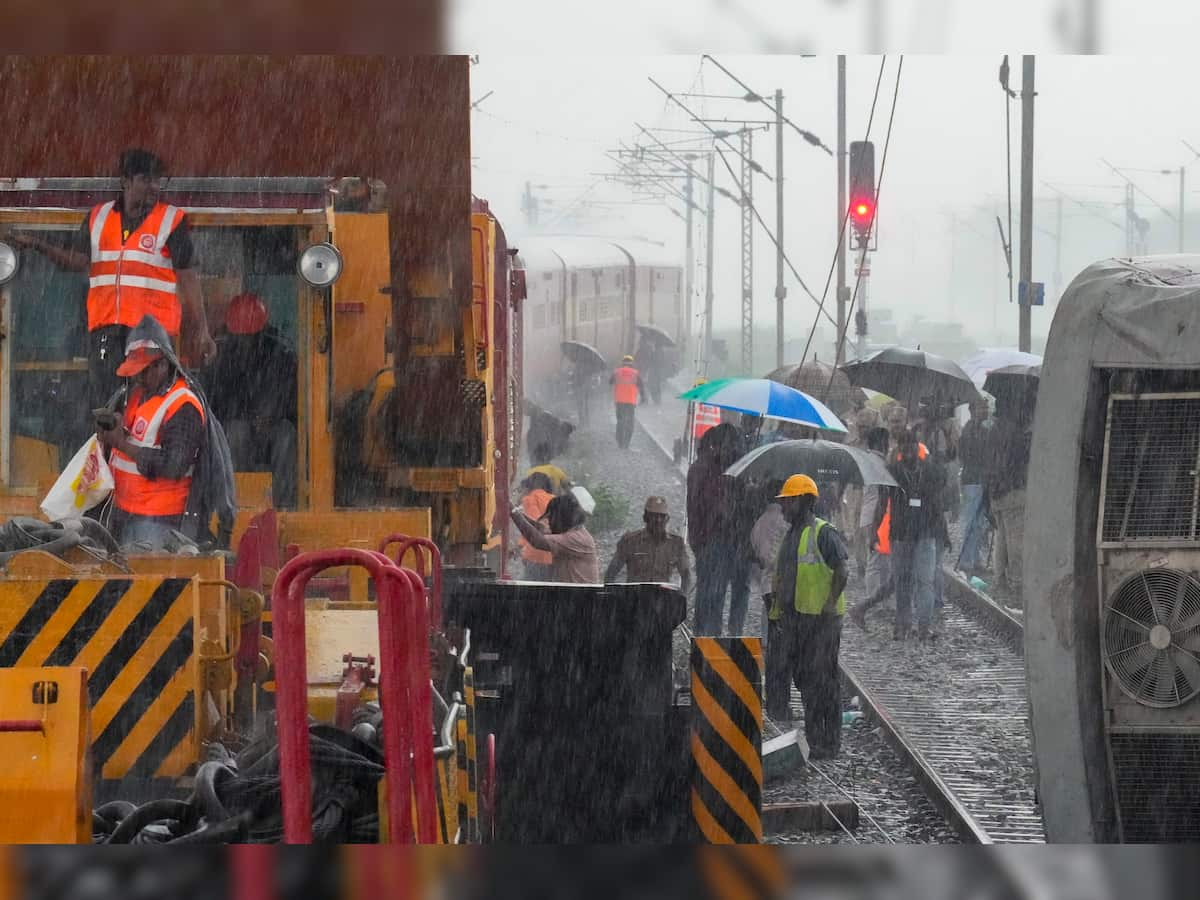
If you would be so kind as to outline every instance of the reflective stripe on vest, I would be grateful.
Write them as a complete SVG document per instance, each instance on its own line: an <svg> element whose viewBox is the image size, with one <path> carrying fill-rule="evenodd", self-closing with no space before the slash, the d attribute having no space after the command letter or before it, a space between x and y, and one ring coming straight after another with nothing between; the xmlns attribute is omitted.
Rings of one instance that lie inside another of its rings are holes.
<svg viewBox="0 0 1200 900"><path fill-rule="evenodd" d="M192 480L191 470L180 479L151 479L141 474L134 459L115 449L109 462L114 474L114 501L119 508L132 514L150 516L170 516L182 514L185 510ZM197 397L180 377L165 395L160 394L141 401L140 391L134 394L124 415L124 424L130 435L130 440L135 446L157 448L161 446L160 433L163 425L184 405L191 404L203 415L203 409Z"/></svg>
<svg viewBox="0 0 1200 900"><path fill-rule="evenodd" d="M814 525L806 526L798 541L794 602L794 608L797 613L807 615L820 615L832 588L834 572L821 557L818 544L820 531L829 523L817 517ZM777 620L783 612L777 595L768 616L772 620ZM840 615L844 614L846 604L844 592L837 598L836 613Z"/></svg>
<svg viewBox="0 0 1200 900"><path fill-rule="evenodd" d="M147 313L159 321L171 337L180 334L181 309L177 294L177 277L165 243L183 219L183 211L177 207L161 203L156 204L137 229L124 240L120 213L115 213L115 203L111 201L92 209L90 216L91 257L87 303L89 331L110 325L136 326Z"/></svg>
<svg viewBox="0 0 1200 900"><path fill-rule="evenodd" d="M711 428L721 423L721 411L719 407L703 404L696 404L693 421L693 438L698 439Z"/></svg>
<svg viewBox="0 0 1200 900"><path fill-rule="evenodd" d="M614 371L613 396L614 402L620 404L638 404L638 389L637 384L639 375L636 369L628 366L622 366Z"/></svg>

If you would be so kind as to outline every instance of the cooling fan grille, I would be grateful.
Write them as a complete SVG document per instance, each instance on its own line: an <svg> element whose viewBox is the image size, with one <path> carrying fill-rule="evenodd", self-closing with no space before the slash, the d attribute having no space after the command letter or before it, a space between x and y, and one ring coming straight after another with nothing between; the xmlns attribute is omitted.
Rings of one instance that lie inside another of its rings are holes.
<svg viewBox="0 0 1200 900"><path fill-rule="evenodd" d="M1104 653L1107 666L1125 692L1144 705L1161 708L1177 707L1200 693L1200 580L1179 569L1159 568L1142 570L1127 577L1110 596L1104 611Z"/></svg>

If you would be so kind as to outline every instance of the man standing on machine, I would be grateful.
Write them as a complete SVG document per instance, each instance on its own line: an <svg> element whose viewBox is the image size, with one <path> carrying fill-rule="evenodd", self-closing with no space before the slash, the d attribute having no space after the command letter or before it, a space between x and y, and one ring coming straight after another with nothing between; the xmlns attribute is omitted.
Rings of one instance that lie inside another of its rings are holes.
<svg viewBox="0 0 1200 900"><path fill-rule="evenodd" d="M13 243L36 250L61 268L89 273L87 305L89 396L92 408L104 407L122 384L117 369L123 361L128 333L147 314L159 322L174 341L184 336L183 355L205 365L217 353L207 326L190 229L182 209L159 201L165 166L157 156L144 149L128 149L119 159L121 197L91 209L70 247L57 246L33 234L15 233L10 236Z"/></svg>

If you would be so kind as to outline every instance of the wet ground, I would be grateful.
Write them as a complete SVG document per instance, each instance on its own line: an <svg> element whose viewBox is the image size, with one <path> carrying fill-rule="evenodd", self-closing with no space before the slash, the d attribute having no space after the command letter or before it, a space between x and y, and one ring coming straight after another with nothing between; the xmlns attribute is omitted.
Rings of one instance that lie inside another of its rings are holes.
<svg viewBox="0 0 1200 900"><path fill-rule="evenodd" d="M686 413L685 404L674 399L672 391L664 390L663 405L638 407L638 425L629 449L618 449L615 439L615 416L610 406L594 405L590 422L577 426L567 453L555 460L577 484L585 485L596 497L600 507L589 526L597 542L602 573L622 532L641 527L642 503L652 493L666 497L672 511L671 529L686 536L685 514L686 486L683 468L672 462L671 451L675 438L682 434ZM767 835L770 840L783 843L856 843L944 843L957 841L902 763L871 725L860 719L845 726L841 756L766 786L764 801L844 800L848 795L861 802L878 824L863 818L855 834L799 832ZM746 631L760 633L762 613L760 599L752 594ZM686 664L687 639L681 630L677 635L677 663ZM568 406L549 403L547 408L575 423ZM855 597L862 586L853 575L849 592Z"/></svg>

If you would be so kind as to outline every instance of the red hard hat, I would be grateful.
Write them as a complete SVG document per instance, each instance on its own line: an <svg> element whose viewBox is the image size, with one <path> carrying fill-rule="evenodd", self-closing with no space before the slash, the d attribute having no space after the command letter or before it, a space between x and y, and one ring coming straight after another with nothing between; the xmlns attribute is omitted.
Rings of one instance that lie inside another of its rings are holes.
<svg viewBox="0 0 1200 900"><path fill-rule="evenodd" d="M226 314L226 327L229 333L237 335L257 334L266 326L268 319L268 312L266 306L258 296L252 293L241 293L232 298Z"/></svg>

